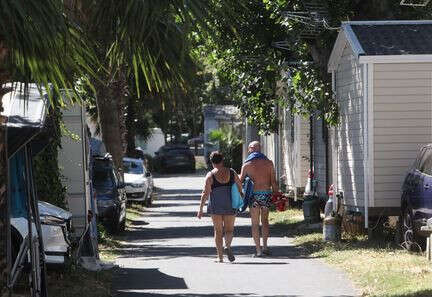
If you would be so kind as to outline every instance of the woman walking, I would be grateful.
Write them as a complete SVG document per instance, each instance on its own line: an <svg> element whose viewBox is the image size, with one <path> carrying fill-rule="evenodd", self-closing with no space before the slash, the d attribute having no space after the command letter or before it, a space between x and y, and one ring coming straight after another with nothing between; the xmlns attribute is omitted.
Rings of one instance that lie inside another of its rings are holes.
<svg viewBox="0 0 432 297"><path fill-rule="evenodd" d="M225 236L225 251L230 262L234 262L235 258L231 249L231 244L233 237L235 214L236 211L232 208L231 195L231 188L234 183L237 185L240 193L242 193L242 189L239 177L236 172L232 169L225 167L223 163L223 155L217 151L211 153L210 160L214 169L207 174L204 188L202 193L200 207L197 216L200 220L203 214L203 207L209 196L210 197L206 212L211 216L214 228L214 235L218 258L217 262L223 262L223 239Z"/></svg>

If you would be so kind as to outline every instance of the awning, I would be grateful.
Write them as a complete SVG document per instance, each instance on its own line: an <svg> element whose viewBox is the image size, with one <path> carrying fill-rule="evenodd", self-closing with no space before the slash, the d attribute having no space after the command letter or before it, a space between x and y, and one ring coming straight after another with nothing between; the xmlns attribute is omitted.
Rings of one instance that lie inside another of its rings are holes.
<svg viewBox="0 0 432 297"><path fill-rule="evenodd" d="M47 112L47 100L46 95L41 95L39 90L35 84L29 84L27 91L27 97L24 96L24 86L19 84L14 84L15 90L3 96L2 101L4 110L1 114L8 117L7 128L8 153L9 157L29 141L40 132L44 125L45 119Z"/></svg>

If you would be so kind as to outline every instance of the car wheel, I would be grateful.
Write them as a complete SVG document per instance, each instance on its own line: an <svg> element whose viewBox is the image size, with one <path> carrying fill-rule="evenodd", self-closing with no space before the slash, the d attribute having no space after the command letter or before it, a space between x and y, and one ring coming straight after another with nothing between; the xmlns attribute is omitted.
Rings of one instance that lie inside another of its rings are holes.
<svg viewBox="0 0 432 297"><path fill-rule="evenodd" d="M402 213L400 218L400 222L401 226L400 225L401 235L400 234L401 241L401 245L405 248L410 251L420 251L423 249L419 243L418 236L416 236L414 226L412 209L408 205L402 209Z"/></svg>

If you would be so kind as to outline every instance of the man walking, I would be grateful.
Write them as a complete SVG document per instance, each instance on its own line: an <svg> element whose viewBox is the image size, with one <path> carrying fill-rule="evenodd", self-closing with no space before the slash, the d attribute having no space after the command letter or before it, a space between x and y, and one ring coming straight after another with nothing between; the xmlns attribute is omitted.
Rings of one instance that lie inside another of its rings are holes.
<svg viewBox="0 0 432 297"><path fill-rule="evenodd" d="M271 205L272 192L278 192L279 190L278 185L276 180L274 164L265 155L261 153L261 147L259 141L254 141L249 144L248 149L249 155L244 164L241 170L240 180L243 182L247 175L254 183L253 190L253 194L249 203L250 212L252 224L252 235L255 243L256 249L255 257L262 257L262 255L270 255L270 251L267 244L269 233L269 222L268 218L269 214L269 208ZM261 220L263 245L261 249L260 230L260 222Z"/></svg>

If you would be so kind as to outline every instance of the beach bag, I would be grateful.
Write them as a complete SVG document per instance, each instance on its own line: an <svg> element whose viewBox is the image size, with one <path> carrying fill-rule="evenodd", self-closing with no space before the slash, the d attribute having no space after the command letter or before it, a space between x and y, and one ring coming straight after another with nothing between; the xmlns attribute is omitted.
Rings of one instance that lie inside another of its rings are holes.
<svg viewBox="0 0 432 297"><path fill-rule="evenodd" d="M239 191L236 183L233 183L231 187L231 196L232 208L237 210L243 207L243 199Z"/></svg>

